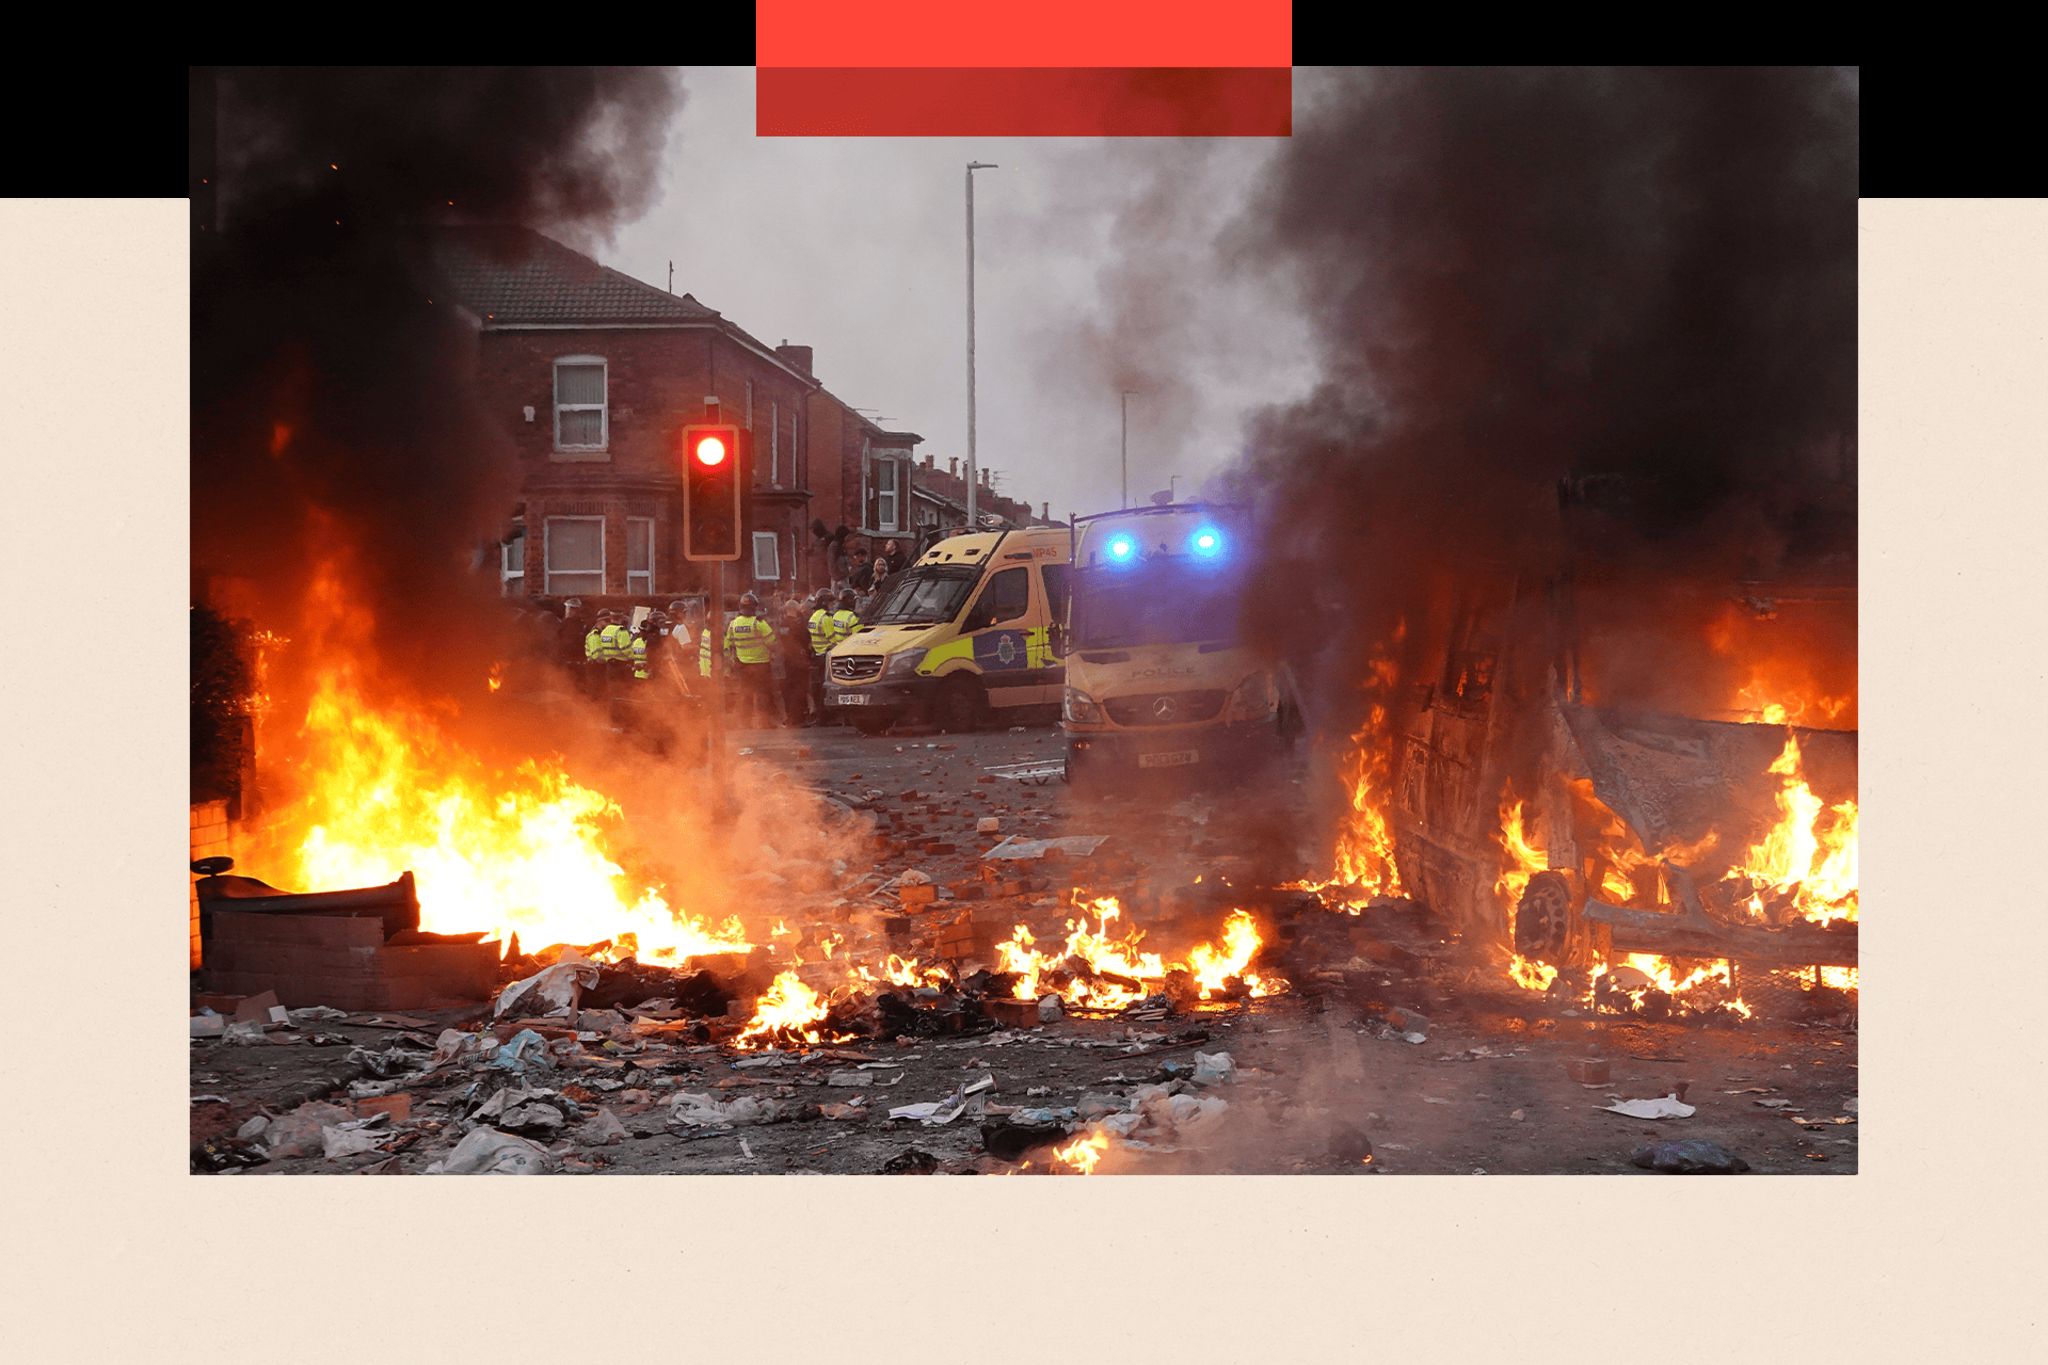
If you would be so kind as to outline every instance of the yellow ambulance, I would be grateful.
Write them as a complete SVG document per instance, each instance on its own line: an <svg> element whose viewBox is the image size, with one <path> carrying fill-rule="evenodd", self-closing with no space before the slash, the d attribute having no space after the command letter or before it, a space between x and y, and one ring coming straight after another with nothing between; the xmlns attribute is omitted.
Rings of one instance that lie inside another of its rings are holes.
<svg viewBox="0 0 2048 1365"><path fill-rule="evenodd" d="M956 733L989 719L1011 724L1042 712L1049 719L1060 704L1065 673L1051 639L1051 626L1064 609L1071 544L1069 527L1050 527L956 534L936 543L892 583L861 629L828 652L825 706L865 733L877 733L899 720L929 720Z"/></svg>
<svg viewBox="0 0 2048 1365"><path fill-rule="evenodd" d="M1248 763L1284 751L1299 731L1298 707L1289 673L1256 658L1239 640L1239 591L1249 560L1239 509L1195 503L1177 503L1075 518L1071 597L1061 631L1055 633L1066 663L1062 717L1067 781L1078 784L1096 775L1158 769L1235 773Z"/></svg>

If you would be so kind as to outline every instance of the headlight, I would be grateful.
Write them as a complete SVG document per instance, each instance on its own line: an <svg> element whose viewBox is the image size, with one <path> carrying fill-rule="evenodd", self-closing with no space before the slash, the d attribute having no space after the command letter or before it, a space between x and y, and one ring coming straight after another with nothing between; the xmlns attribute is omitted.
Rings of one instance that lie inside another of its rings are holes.
<svg viewBox="0 0 2048 1365"><path fill-rule="evenodd" d="M1225 715L1225 723L1232 724L1264 720L1272 716L1278 704L1277 689L1270 673L1260 672L1247 677L1232 693Z"/></svg>
<svg viewBox="0 0 2048 1365"><path fill-rule="evenodd" d="M883 673L884 677L900 677L912 675L929 652L925 649L912 649L890 657Z"/></svg>
<svg viewBox="0 0 2048 1365"><path fill-rule="evenodd" d="M1091 697L1069 686L1063 693L1062 718L1069 723L1084 724L1103 724L1104 717L1100 707Z"/></svg>

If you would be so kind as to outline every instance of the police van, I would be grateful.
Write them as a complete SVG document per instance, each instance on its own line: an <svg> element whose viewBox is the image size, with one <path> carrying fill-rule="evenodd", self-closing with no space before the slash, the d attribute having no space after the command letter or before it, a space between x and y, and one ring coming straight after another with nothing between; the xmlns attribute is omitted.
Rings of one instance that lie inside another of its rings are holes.
<svg viewBox="0 0 2048 1365"><path fill-rule="evenodd" d="M1240 510L1197 503L1177 503L1074 519L1072 590L1058 639L1066 664L1061 725L1066 742L1065 773L1070 784L1111 772L1197 769L1226 772L1285 750L1300 728L1291 676L1258 660L1238 640L1238 600L1246 559Z"/></svg>
<svg viewBox="0 0 2048 1365"><path fill-rule="evenodd" d="M1012 723L1042 709L1049 717L1060 705L1065 672L1051 639L1051 626L1065 605L1071 544L1068 527L956 534L936 543L891 583L861 629L828 652L824 703L865 733L877 733L899 719L930 720L951 731L967 730L986 719Z"/></svg>

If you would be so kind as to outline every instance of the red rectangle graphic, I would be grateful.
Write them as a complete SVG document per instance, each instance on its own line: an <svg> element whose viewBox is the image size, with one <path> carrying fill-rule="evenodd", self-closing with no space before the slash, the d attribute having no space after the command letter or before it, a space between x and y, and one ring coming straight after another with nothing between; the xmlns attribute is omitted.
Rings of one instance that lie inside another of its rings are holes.
<svg viewBox="0 0 2048 1365"><path fill-rule="evenodd" d="M971 67L1054 68L1100 66L1291 67L1291 0L1040 0L966 4L958 0L873 0L859 5L840 0L756 0L756 64L761 67Z"/></svg>
<svg viewBox="0 0 2048 1365"><path fill-rule="evenodd" d="M1001 68L760 68L757 72L756 131L759 136L1179 136L1287 136L1291 130L1291 68L1133 67Z"/></svg>

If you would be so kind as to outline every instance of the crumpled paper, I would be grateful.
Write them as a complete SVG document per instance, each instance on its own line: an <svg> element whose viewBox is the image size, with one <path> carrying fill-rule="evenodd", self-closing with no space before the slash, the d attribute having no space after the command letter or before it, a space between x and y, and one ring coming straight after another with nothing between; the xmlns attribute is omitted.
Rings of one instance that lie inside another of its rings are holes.
<svg viewBox="0 0 2048 1365"><path fill-rule="evenodd" d="M557 1165L556 1159L541 1146L526 1139L483 1126L468 1133L445 1158L430 1165L426 1174L539 1174L551 1172Z"/></svg>
<svg viewBox="0 0 2048 1365"><path fill-rule="evenodd" d="M1635 1099L1619 1101L1604 1107L1604 1112L1611 1112L1638 1119L1658 1119L1691 1117L1697 1108L1679 1101L1674 1094L1654 1099Z"/></svg>
<svg viewBox="0 0 2048 1365"><path fill-rule="evenodd" d="M516 1086L505 1087L493 1094L471 1116L512 1132L551 1136L561 1130L571 1119L581 1118L580 1108L554 1090Z"/></svg>
<svg viewBox="0 0 2048 1365"><path fill-rule="evenodd" d="M508 985L499 996L494 1009L494 1017L502 1017L515 1011L523 1015L542 1016L570 1013L575 1007L583 990L594 988L601 977L598 966L573 949L566 949L558 961L532 976Z"/></svg>
<svg viewBox="0 0 2048 1365"><path fill-rule="evenodd" d="M678 1092L671 1102L668 1122L673 1126L692 1127L753 1124L772 1121L779 1111L772 1103L747 1096L721 1102L705 1092Z"/></svg>
<svg viewBox="0 0 2048 1365"><path fill-rule="evenodd" d="M389 1126L390 1114L378 1114L371 1117L322 1127L324 1155L329 1161L377 1150L379 1145L393 1136Z"/></svg>

